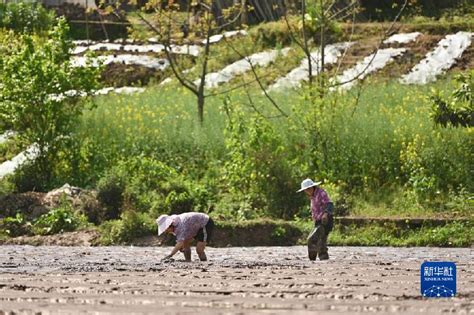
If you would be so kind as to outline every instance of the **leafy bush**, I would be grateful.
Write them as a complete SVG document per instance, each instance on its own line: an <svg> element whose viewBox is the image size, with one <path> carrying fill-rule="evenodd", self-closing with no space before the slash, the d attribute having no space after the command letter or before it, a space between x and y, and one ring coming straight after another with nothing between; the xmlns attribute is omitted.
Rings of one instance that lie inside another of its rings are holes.
<svg viewBox="0 0 474 315"><path fill-rule="evenodd" d="M130 242L135 238L153 234L156 230L156 225L155 220L151 218L148 214L142 213L138 213L134 211L127 211L121 214L121 220L111 220L104 223L100 226L101 234L101 245L121 244Z"/></svg>
<svg viewBox="0 0 474 315"><path fill-rule="evenodd" d="M2 178L1 180L0 178L0 198L14 192L15 190L15 186L10 180L6 178ZM4 210L0 208L0 211Z"/></svg>
<svg viewBox="0 0 474 315"><path fill-rule="evenodd" d="M119 175L111 173L112 174L108 174L99 180L97 184L98 195L98 199L104 207L104 213L99 216L101 221L106 220L115 219L119 218L121 209L123 201L123 195L125 187L123 180Z"/></svg>
<svg viewBox="0 0 474 315"><path fill-rule="evenodd" d="M179 213L191 211L195 204L195 200L176 171L158 160L147 157L139 156L124 160L119 162L116 166L112 167L98 183L98 197L107 210L105 214L105 219L112 218L117 218L120 213L126 209L132 209L141 212L149 212L155 215L162 213Z"/></svg>
<svg viewBox="0 0 474 315"><path fill-rule="evenodd" d="M226 146L228 150L228 158L224 165L222 178L227 185L226 189L240 201L248 202L250 212L265 210L260 215L267 214L271 216L288 219L293 217L295 209L292 205L294 198L286 193L297 185L296 181L291 179L290 170L287 163L288 159L284 149L282 138L278 136L274 126L257 114L244 114L235 105L225 132ZM248 212L245 216L249 218L256 216Z"/></svg>
<svg viewBox="0 0 474 315"><path fill-rule="evenodd" d="M26 220L25 216L18 212L15 217L7 217L0 220L0 233L3 233L11 237L19 236L31 233L31 223Z"/></svg>
<svg viewBox="0 0 474 315"><path fill-rule="evenodd" d="M41 216L34 222L33 227L35 234L44 235L48 235L71 231L73 231L80 227L87 225L87 220L85 216L74 211L71 205L64 202L59 208L53 209L47 213Z"/></svg>
<svg viewBox="0 0 474 315"><path fill-rule="evenodd" d="M474 99L473 95L474 87L474 70L469 71L471 72L456 76L457 87L452 92L450 97L447 101L441 97L439 92L437 90L430 98L433 103L433 108L432 117L436 124L446 127L450 125L454 127L474 127Z"/></svg>
<svg viewBox="0 0 474 315"><path fill-rule="evenodd" d="M39 4L34 2L32 3L18 2L20 3L11 2L4 4L5 3L0 4L0 28L4 28L11 29L17 32L26 33L32 33L49 30L53 26L55 19L55 13L46 9Z"/></svg>
<svg viewBox="0 0 474 315"><path fill-rule="evenodd" d="M54 166L60 162L62 149L67 142L63 140L71 135L85 106L87 99L82 98L78 92L76 96L65 96L72 90L90 94L92 90L98 87L98 74L100 69L89 67L80 68L72 66L70 62L72 43L67 37L68 27L64 19L59 19L57 24L48 33L44 38L26 34L19 36L11 32L4 38L0 42L0 121L5 121L9 123L22 143L35 144L37 156L30 167L34 169L24 175L30 183L29 188L35 187L39 190L50 188L52 175L54 175Z"/></svg>
<svg viewBox="0 0 474 315"><path fill-rule="evenodd" d="M182 192L180 193L175 191L171 191L165 198L164 203L165 208L169 209L169 214L178 214L188 212L193 208L194 200L189 194L188 192Z"/></svg>

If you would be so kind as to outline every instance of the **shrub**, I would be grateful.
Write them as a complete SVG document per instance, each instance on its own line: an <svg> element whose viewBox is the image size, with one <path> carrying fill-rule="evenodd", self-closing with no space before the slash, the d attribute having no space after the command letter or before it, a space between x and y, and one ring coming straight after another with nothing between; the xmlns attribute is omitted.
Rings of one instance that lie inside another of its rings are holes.
<svg viewBox="0 0 474 315"><path fill-rule="evenodd" d="M47 213L41 216L34 222L33 227L35 234L44 235L48 235L60 233L69 231L73 231L80 227L87 225L87 220L85 216L74 211L71 205L67 203L63 203L60 207L51 210Z"/></svg>
<svg viewBox="0 0 474 315"><path fill-rule="evenodd" d="M169 209L169 213L174 214L178 214L188 212L192 209L194 202L193 198L189 194L188 192L184 192L180 193L175 191L171 191L166 197L164 201L165 208Z"/></svg>
<svg viewBox="0 0 474 315"><path fill-rule="evenodd" d="M89 94L98 87L98 74L100 69L89 67L80 68L72 66L70 62L70 51L73 44L68 38L68 27L64 19L59 19L57 24L48 33L45 37L24 34L20 36L10 32L0 42L0 121L7 121L17 133L19 141L30 145L34 144L37 155L23 179L30 183L29 187L34 187L38 190L45 190L51 188L54 166L60 162L62 150L66 143L65 139L72 134L80 116L84 110L87 98L79 97L81 93ZM71 90L80 91L76 96L66 96Z"/></svg>
<svg viewBox="0 0 474 315"><path fill-rule="evenodd" d="M195 203L194 198L187 187L183 184L184 180L179 176L175 170L163 163L153 158L140 156L120 161L116 166L112 167L98 183L98 193L99 199L106 209L105 218L117 218L120 213L126 209L132 209L141 212L147 211L155 215L162 213L180 213L192 210Z"/></svg>
<svg viewBox="0 0 474 315"><path fill-rule="evenodd" d="M100 226L101 234L101 244L105 245L129 243L135 238L153 234L156 229L155 221L149 215L132 211L126 211L121 216L121 220L113 220L105 222Z"/></svg>
<svg viewBox="0 0 474 315"><path fill-rule="evenodd" d="M49 30L54 23L55 17L54 12L48 10L37 3L32 3L18 2L20 3L11 2L6 4L0 4L0 27L11 29L17 32L26 33L32 33Z"/></svg>
<svg viewBox="0 0 474 315"><path fill-rule="evenodd" d="M111 173L112 174L108 174L99 180L97 184L98 195L98 199L104 208L104 212L99 216L99 220L103 221L104 220L116 219L119 218L122 205L123 201L123 195L125 187L123 180L119 175Z"/></svg>
<svg viewBox="0 0 474 315"><path fill-rule="evenodd" d="M19 236L31 233L31 223L27 221L24 215L18 212L15 217L7 217L0 220L0 234L3 233L11 237Z"/></svg>
<svg viewBox="0 0 474 315"><path fill-rule="evenodd" d="M437 90L430 98L433 104L432 117L436 124L446 127L450 125L454 127L474 127L474 99L473 95L474 87L474 70L470 71L470 72L456 76L457 87L451 93L450 99L446 100L441 97L439 92Z"/></svg>
<svg viewBox="0 0 474 315"><path fill-rule="evenodd" d="M0 163L2 163L6 161L11 159L20 152L24 150L24 145L15 139L11 138L6 141L2 143L0 143Z"/></svg>
<svg viewBox="0 0 474 315"><path fill-rule="evenodd" d="M15 186L11 181L6 178L2 178L1 180L0 178L0 198L1 198L14 192L15 190ZM3 210L0 206L0 211L4 211Z"/></svg>
<svg viewBox="0 0 474 315"><path fill-rule="evenodd" d="M294 214L293 197L286 192L297 186L297 182L291 179L290 169L287 163L288 159L284 147L283 140L275 130L274 126L267 120L256 114L249 113L245 114L239 110L236 105L224 134L228 151L228 158L224 165L222 177L227 184L229 192L238 198L237 200L249 205L248 210L252 212L260 210L267 211L259 215L267 214L281 218L292 218ZM245 217L256 217L248 212Z"/></svg>
<svg viewBox="0 0 474 315"><path fill-rule="evenodd" d="M351 226L342 226L336 225L335 229L329 236L329 244L336 245L363 246L433 246L460 247L471 246L474 240L474 235L472 232L472 223L455 222L440 226L435 227L428 225L413 229L402 229L395 226L395 224L387 223L382 226L375 225L359 226L349 225Z"/></svg>

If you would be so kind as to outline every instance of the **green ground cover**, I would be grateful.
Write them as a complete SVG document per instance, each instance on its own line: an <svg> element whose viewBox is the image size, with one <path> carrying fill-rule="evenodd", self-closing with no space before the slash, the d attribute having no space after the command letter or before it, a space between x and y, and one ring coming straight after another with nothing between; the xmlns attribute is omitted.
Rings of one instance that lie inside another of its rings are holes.
<svg viewBox="0 0 474 315"><path fill-rule="evenodd" d="M472 205L469 201L472 181L468 173L471 162L472 129L467 128L438 128L430 120L431 104L427 97L435 87L448 92L452 87L448 78L429 86L406 86L393 82L368 82L363 89L359 101L355 101L355 92L328 95L324 103L311 105L305 96L292 91L275 96L288 114L289 118L264 119L244 105L246 100L242 92L236 92L227 97L208 98L204 125L200 126L196 119L194 100L191 94L177 86L151 87L144 94L133 96L109 96L97 99L97 108L84 114L82 126L78 132L85 163L80 184L95 187L96 181L121 160L144 157L159 161L177 171L177 176L188 184L188 193L194 189L204 190L207 200L200 207L214 209L222 215L244 219L265 216L291 219L307 202L291 192L297 189L300 180L305 177L322 178L325 187L336 201L342 214L360 216L425 217L459 217L472 216ZM254 98L255 107L270 115L277 113L262 96ZM277 195L284 191L286 196Z"/></svg>
<svg viewBox="0 0 474 315"><path fill-rule="evenodd" d="M324 181L323 185L335 203L335 215L361 217L474 219L472 167L473 128L440 127L433 123L433 102L429 97L437 92L448 96L455 88L450 76L441 78L435 83L424 86L405 86L381 74L368 77L362 85L342 93L307 88L271 94L274 104L264 97L255 82L240 89L230 91L227 84L212 91L216 96L206 98L203 123L198 122L195 96L175 82L164 86L150 85L144 94L100 96L87 104L77 126L63 138L66 144L53 147L57 152L46 181L35 175L35 168L27 165L13 176L0 181L0 196L30 190L46 191L66 184L96 190L100 207L92 214L83 209L81 215L74 209L54 210L41 222L13 216L1 223L20 228L38 223L45 232L53 222L60 222L53 230L62 230L62 220L75 220L74 229L86 225L82 214L101 228L104 244L122 243L154 233L154 220L160 213L177 213L193 210L207 212L219 222L233 222L236 226L220 223L225 231L259 227L262 223L275 241L283 242L289 234L301 243L311 227L308 200L294 192L305 177ZM457 222L441 227L424 227L405 231L391 226L337 227L331 237L331 244L408 246L419 245L464 246L472 244L471 225ZM245 55L289 45L294 48L287 57L280 56L272 67L256 70L265 85L299 64L303 55L289 39L284 22L258 26L250 30L250 36L232 39L231 43ZM210 51L209 70L214 71L241 58L224 43L219 43ZM9 143L0 146L0 162L19 152L26 144ZM232 84L253 81L252 74L233 79ZM428 22L427 30L434 25L441 27L438 33L443 35L443 23ZM150 35L141 24L139 38ZM200 66L196 66L189 76L197 75ZM190 68L193 60L189 58L185 60ZM10 127L3 121L2 130ZM456 29L465 24L456 22Z"/></svg>

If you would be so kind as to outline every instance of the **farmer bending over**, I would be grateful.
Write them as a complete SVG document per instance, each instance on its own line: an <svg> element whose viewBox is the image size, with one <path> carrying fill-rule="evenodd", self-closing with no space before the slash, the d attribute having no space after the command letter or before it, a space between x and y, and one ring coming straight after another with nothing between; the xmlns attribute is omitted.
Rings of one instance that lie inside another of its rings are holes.
<svg viewBox="0 0 474 315"><path fill-rule="evenodd" d="M179 251L183 252L186 261L191 261L191 243L194 238L197 242L196 247L196 251L201 261L205 261L208 260L204 251L207 243L211 238L214 226L214 222L207 214L194 212L190 212L177 215L161 215L156 221L158 228L158 234L159 236L165 232L176 236L176 240L177 242L171 253L161 260L168 260Z"/></svg>
<svg viewBox="0 0 474 315"><path fill-rule="evenodd" d="M308 237L308 254L310 260L315 260L318 256L320 260L325 260L329 259L327 244L328 233L333 229L333 204L325 190L319 187L322 182L314 182L310 179L305 179L301 184L301 189L296 192L304 191L311 202L311 212L315 227Z"/></svg>

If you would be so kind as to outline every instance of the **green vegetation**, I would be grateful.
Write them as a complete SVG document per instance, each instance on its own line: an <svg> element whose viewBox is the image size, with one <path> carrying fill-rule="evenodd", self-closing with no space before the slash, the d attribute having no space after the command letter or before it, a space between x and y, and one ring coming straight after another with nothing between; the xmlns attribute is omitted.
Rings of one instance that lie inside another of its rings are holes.
<svg viewBox="0 0 474 315"><path fill-rule="evenodd" d="M291 92L278 96L291 118L268 120L240 105L243 100L237 92L224 101L217 98L213 99L206 114L208 121L201 129L189 105L191 95L174 87L163 88L159 93L149 92L136 96L114 96L97 100L97 109L86 113L79 133L85 148L80 149L88 159L85 163L92 166L81 177L94 180L76 183L81 186L93 186L125 158L131 161L147 157L175 170L187 187L198 187L206 190L208 207L213 208L220 216L244 219L268 216L291 219L306 202L301 196L287 194L297 188L301 178L308 176L324 179L326 187L339 206L349 205L349 214L361 215L370 214L404 216L470 215L470 208L463 200L467 200L472 189L472 180L468 173L472 158L470 154L470 129L436 127L430 119L431 105L427 97L432 87L411 87L392 82L369 82L357 105L351 93L328 96L326 103L312 108L306 105L308 101ZM448 80L434 84L441 91L449 92L452 88ZM271 114L271 110L263 98L255 100L258 106ZM134 206L138 211L153 208L149 202L144 206ZM157 188L149 187L151 199ZM125 172L133 182L135 173Z"/></svg>
<svg viewBox="0 0 474 315"><path fill-rule="evenodd" d="M77 230L88 226L87 218L82 214L76 211L69 202L63 201L59 206L53 209L37 218L30 221L26 216L19 212L13 217L6 217L0 220L0 235L14 236L27 235L48 235Z"/></svg>
<svg viewBox="0 0 474 315"><path fill-rule="evenodd" d="M154 220L145 214L130 211L122 214L121 219L119 220L110 220L101 225L100 229L101 231L101 236L100 243L103 245L124 244L129 243L136 238L141 236L152 235L156 230L156 225Z"/></svg>
<svg viewBox="0 0 474 315"><path fill-rule="evenodd" d="M455 127L461 126L466 127L474 127L474 98L472 94L474 89L474 69L469 74L462 74L457 77L458 86L452 93L449 100L445 100L437 94L432 96L433 106L433 118L436 123L444 127L445 127L449 124Z"/></svg>
<svg viewBox="0 0 474 315"><path fill-rule="evenodd" d="M30 145L34 143L38 152L35 164L21 171L25 172L17 177L17 184L20 189L42 189L48 186L52 175L52 165L60 166L61 162L61 156L65 154L74 155L74 142L71 137L74 126L86 104L81 98L81 94L88 94L98 86L98 80L99 69L87 67L82 68L72 67L70 61L70 51L73 43L68 39L68 27L64 19L58 19L56 24L43 36L25 34L19 36L12 32L8 32L4 37L0 38L0 83L0 125L16 131L20 143ZM66 98L71 92L76 94Z"/></svg>
<svg viewBox="0 0 474 315"><path fill-rule="evenodd" d="M303 195L295 193L302 179L308 177L324 181L323 185L335 203L335 215L342 216L407 218L421 217L455 219L474 219L472 164L472 74L461 74L458 83L447 76L428 86L408 86L378 75L368 77L362 85L342 94L328 90L329 79L324 76L318 79L318 90L304 85L300 90L270 93L277 104L270 103L255 83L230 91L226 85L214 90L216 96L206 98L202 122L197 115L195 94L175 83L163 86L153 85L140 95L112 95L97 97L52 97L74 89L88 93L97 88L100 69L70 67L68 28L62 19L51 25L39 18L37 27L32 24L20 26L1 24L14 30L0 32L0 130L15 130L17 136L0 146L0 162L34 143L39 146L40 156L32 163L25 165L13 176L0 180L0 196L31 190L47 190L67 184L96 190L99 206L84 214L100 227L102 244L130 243L135 238L152 234L156 231L155 218L164 213L180 213L193 210L209 213L235 244L245 245L239 237L244 229L263 232L262 242L269 245L302 243L311 226L308 203ZM418 245L469 246L472 242L471 225L457 222L441 227L424 227L406 231L393 226L337 227L331 237L331 244L409 246ZM256 68L265 86L279 75L275 69L286 72L300 63L303 53L288 32L286 23L279 21L257 26L249 30L250 36L230 40L234 48L248 55L271 48L276 49L289 45L295 48L286 57L280 56L272 70ZM22 213L2 219L0 235L49 234L73 230L86 225L85 216L74 211L71 205L65 204L36 219L26 218ZM206 59L209 72L242 58L225 43L215 44ZM318 43L320 30L318 11L308 11L307 27L314 45ZM332 22L323 26L326 31L325 41L331 42L344 36L346 26ZM188 77L196 77L201 67L199 58L179 57L187 69L195 65ZM132 32L139 39L151 35L143 24ZM231 83L251 82L255 79L252 74L246 74ZM426 22L433 26L431 18L412 20L411 28ZM297 18L288 20L294 30L301 28Z"/></svg>
<svg viewBox="0 0 474 315"><path fill-rule="evenodd" d="M472 245L474 241L473 224L469 223L456 222L446 224L445 226L439 227L424 226L418 229L408 229L402 230L397 228L393 225L356 227L352 226L341 226L336 228L329 236L329 244L334 245L365 246L431 246L454 247L468 247Z"/></svg>
<svg viewBox="0 0 474 315"><path fill-rule="evenodd" d="M15 217L9 217L3 218L0 222L0 235L3 234L12 237L18 236L30 233L31 229L31 223L26 221L26 218L21 213L17 213Z"/></svg>
<svg viewBox="0 0 474 315"><path fill-rule="evenodd" d="M20 33L30 33L44 32L50 29L55 22L55 16L53 12L46 9L36 2L29 3L21 2L10 2L8 3L0 3L0 28L10 29Z"/></svg>
<svg viewBox="0 0 474 315"><path fill-rule="evenodd" d="M34 234L39 235L47 235L60 233L64 232L73 231L81 227L87 226L87 218L83 215L75 212L71 205L66 203L64 203L59 207L51 210L47 213L41 216L34 222L33 226L33 230Z"/></svg>

